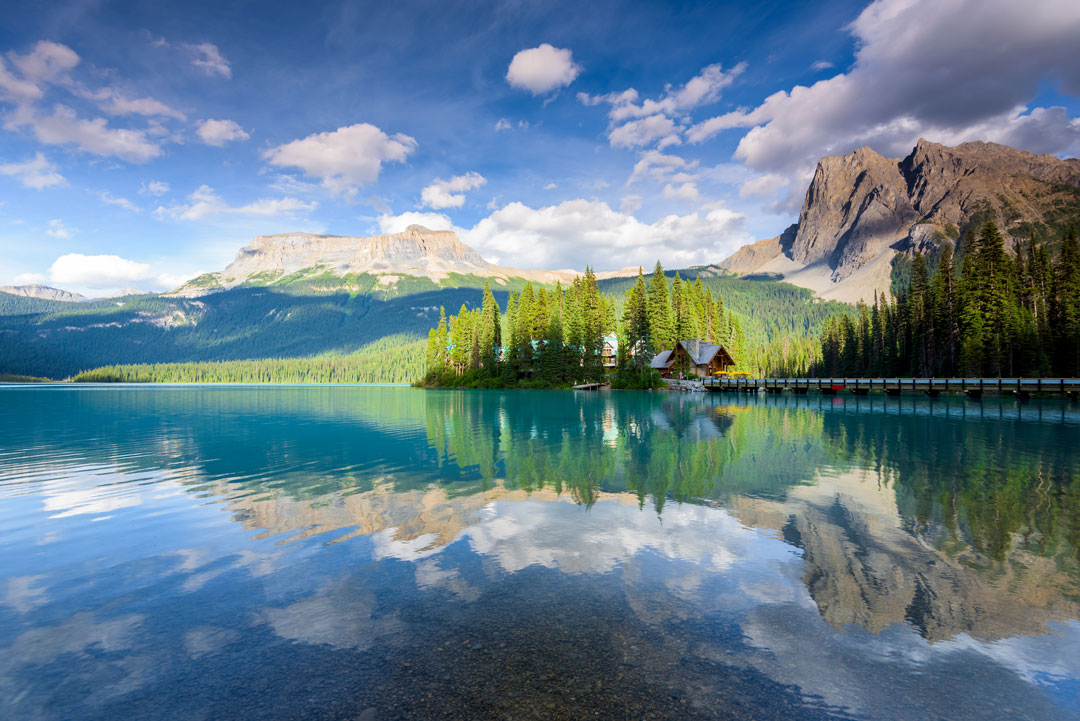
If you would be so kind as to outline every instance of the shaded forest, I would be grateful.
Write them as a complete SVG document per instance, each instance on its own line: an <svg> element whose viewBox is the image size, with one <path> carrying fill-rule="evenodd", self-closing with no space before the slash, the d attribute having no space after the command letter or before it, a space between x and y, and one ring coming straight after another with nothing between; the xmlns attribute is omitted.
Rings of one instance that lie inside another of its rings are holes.
<svg viewBox="0 0 1080 721"><path fill-rule="evenodd" d="M821 361L812 366L812 375L860 377L905 376L931 377L1080 376L1080 244L1075 227L1069 228L1060 244L1059 257L1052 263L1047 245L1033 237L1014 246L1012 255L1006 251L1004 237L992 221L960 238L956 251L947 240L933 259L934 269L920 252L913 256L910 281L893 298L877 297L871 306L860 302L854 315L840 315L827 321L821 334Z"/></svg>

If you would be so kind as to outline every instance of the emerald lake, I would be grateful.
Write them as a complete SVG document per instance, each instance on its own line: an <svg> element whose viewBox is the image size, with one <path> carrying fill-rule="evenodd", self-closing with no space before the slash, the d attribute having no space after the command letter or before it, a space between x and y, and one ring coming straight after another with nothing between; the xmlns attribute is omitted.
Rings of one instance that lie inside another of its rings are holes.
<svg viewBox="0 0 1080 721"><path fill-rule="evenodd" d="M0 386L0 717L23 721L105 719L875 719L1080 719L1080 405L1063 400L785 396L630 392L426 391L401 386Z"/></svg>

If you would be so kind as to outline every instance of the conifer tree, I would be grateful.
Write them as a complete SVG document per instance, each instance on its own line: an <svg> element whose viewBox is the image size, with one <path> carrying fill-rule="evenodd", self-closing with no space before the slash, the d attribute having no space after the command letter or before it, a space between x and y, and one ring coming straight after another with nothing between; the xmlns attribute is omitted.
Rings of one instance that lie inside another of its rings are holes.
<svg viewBox="0 0 1080 721"><path fill-rule="evenodd" d="M953 249L951 243L945 241L942 247L937 268L932 285L934 324L938 346L936 374L951 376L957 372L957 348L959 333L957 311L956 282L953 265Z"/></svg>
<svg viewBox="0 0 1080 721"><path fill-rule="evenodd" d="M1053 325L1056 338L1057 364L1063 373L1073 376L1080 376L1080 242L1074 225L1068 231L1063 241L1059 260L1053 283Z"/></svg>
<svg viewBox="0 0 1080 721"><path fill-rule="evenodd" d="M501 321L499 307L490 289L489 283L485 280L481 309L481 318L479 327L478 350L480 357L479 362L481 366L489 376L494 374L496 365L496 349L502 344L501 337Z"/></svg>
<svg viewBox="0 0 1080 721"><path fill-rule="evenodd" d="M674 348L674 341L667 281L661 264L658 260L649 285L648 298L648 323L651 344L657 352Z"/></svg>
<svg viewBox="0 0 1080 721"><path fill-rule="evenodd" d="M647 306L647 290L642 270L640 267L635 284L628 293L624 310L624 322L626 330L626 353L634 368L639 371L645 367L654 355L650 340Z"/></svg>

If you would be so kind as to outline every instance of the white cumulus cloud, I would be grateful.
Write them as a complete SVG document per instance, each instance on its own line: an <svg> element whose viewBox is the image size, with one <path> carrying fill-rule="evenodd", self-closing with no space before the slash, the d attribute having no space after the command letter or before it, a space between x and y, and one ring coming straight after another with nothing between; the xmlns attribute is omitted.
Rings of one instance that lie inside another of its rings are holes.
<svg viewBox="0 0 1080 721"><path fill-rule="evenodd" d="M663 189L662 194L664 199L673 200L673 199L696 203L701 200L700 194L697 185L692 182L684 182L678 185L668 184Z"/></svg>
<svg viewBox="0 0 1080 721"><path fill-rule="evenodd" d="M973 139L995 141L1036 152L1066 153L1080 151L1080 123L1061 107L1029 108L1044 81L1054 81L1063 93L1080 97L1080 64L1076 60L1076 38L1080 36L1080 4L1072 0L1044 0L1035 7L1010 0L874 0L848 28L856 40L855 62L850 70L807 86L798 86L771 95L757 107L725 113L694 125L686 135L691 142L702 142L729 128L749 128L739 143L734 157L760 172L785 174L800 191L820 156L848 152L864 144L892 157L906 155L920 136L949 145Z"/></svg>
<svg viewBox="0 0 1080 721"><path fill-rule="evenodd" d="M207 185L202 185L187 197L187 203L173 205L168 207L159 206L153 214L159 219L167 219L195 221L221 215L235 215L259 217L293 216L314 210L318 205L316 201L307 202L291 197L259 199L251 203L240 206L230 206Z"/></svg>
<svg viewBox="0 0 1080 721"><path fill-rule="evenodd" d="M578 94L579 101L588 106L609 105L609 141L613 147L634 147L650 145L656 141L659 149L681 143L681 134L684 130L673 118L682 117L694 109L717 102L723 89L731 85L746 68L746 63L740 63L726 72L720 63L707 66L682 86L667 85L660 98L640 100L639 92L633 88L601 95Z"/></svg>
<svg viewBox="0 0 1080 721"><path fill-rule="evenodd" d="M244 141L249 139L250 135L235 121L226 119L208 119L200 121L197 125L197 134L204 144L222 148L226 143L233 141Z"/></svg>
<svg viewBox="0 0 1080 721"><path fill-rule="evenodd" d="M61 79L81 61L76 52L67 46L49 41L38 41L31 52L23 55L11 54L11 60L25 80L35 83L53 83Z"/></svg>
<svg viewBox="0 0 1080 721"><path fill-rule="evenodd" d="M210 76L219 76L230 80L232 73L230 63L225 59L216 45L208 42L194 44L184 44L183 47L191 53L193 66Z"/></svg>
<svg viewBox="0 0 1080 721"><path fill-rule="evenodd" d="M752 178L745 181L740 185L739 192L740 198L771 195L789 184L789 180L781 174L775 173L771 173Z"/></svg>
<svg viewBox="0 0 1080 721"><path fill-rule="evenodd" d="M537 47L520 51L513 57L505 77L510 85L527 90L536 96L570 85L578 76L583 69L573 61L572 52L568 49L558 49L546 42Z"/></svg>
<svg viewBox="0 0 1080 721"><path fill-rule="evenodd" d="M0 175L12 177L16 179L25 186L39 190L48 187L66 184L66 180L57 170L57 166L46 159L44 155L39 152L33 158L21 163L10 163L0 164Z"/></svg>
<svg viewBox="0 0 1080 721"><path fill-rule="evenodd" d="M300 168L308 176L320 179L324 187L334 193L350 197L356 194L358 187L376 181L384 162L404 162L408 155L417 148L416 139L400 133L391 136L367 122L343 127L331 132L318 133L267 150L263 156L272 166Z"/></svg>
<svg viewBox="0 0 1080 721"><path fill-rule="evenodd" d="M164 290L174 288L196 274L179 274L168 272L161 272L152 265L110 254L90 255L79 253L68 253L58 257L45 274L35 273L24 273L14 279L14 284L45 284L90 295L108 295L128 286L148 290Z"/></svg>
<svg viewBox="0 0 1080 721"><path fill-rule="evenodd" d="M140 212L139 207L126 198L113 195L107 191L103 191L98 194L100 199L104 204L117 206L133 212Z"/></svg>
<svg viewBox="0 0 1080 721"><path fill-rule="evenodd" d="M62 286L71 286L95 288L107 288L143 282L152 278L153 274L148 264L132 261L116 255L87 255L79 253L71 253L60 256L50 267L49 276L50 282Z"/></svg>
<svg viewBox="0 0 1080 721"><path fill-rule="evenodd" d="M634 148L641 146L650 145L655 141L660 140L663 146L682 143L677 134L675 122L662 114L658 114L641 119L628 122L613 129L609 134L610 144L614 147Z"/></svg>
<svg viewBox="0 0 1080 721"><path fill-rule="evenodd" d="M460 235L465 231L456 227L448 216L441 213L408 211L398 215L387 213L380 214L378 218L379 231L384 234L392 234L404 232L411 225L420 225L432 230L453 230Z"/></svg>
<svg viewBox="0 0 1080 721"><path fill-rule="evenodd" d="M71 72L81 62L78 54L66 45L41 40L26 54L9 53L8 57L19 78L0 58L0 100L15 106L3 116L3 128L7 130L29 129L40 143L51 145L74 145L84 151L104 157L115 157L135 163L142 163L161 155L161 141L172 134L162 126L158 118L165 117L184 120L184 114L151 97L131 97L112 86L93 89L70 77ZM139 115L151 118L146 128L113 128L104 117L82 118L71 106L53 102L51 114L41 109L39 103L50 89L67 92L77 98L92 101L108 115Z"/></svg>
<svg viewBox="0 0 1080 721"><path fill-rule="evenodd" d="M521 267L541 268L568 267L582 269L587 264L602 270L633 264L651 265L659 258L667 267L682 267L715 261L728 255L751 238L741 227L745 216L730 209L717 207L703 214L669 215L646 224L629 213L617 211L601 201L577 199L546 207L532 208L519 202L509 203L478 222L472 229L463 232L462 239L491 261Z"/></svg>
<svg viewBox="0 0 1080 721"><path fill-rule="evenodd" d="M170 117L182 121L187 118L183 113L152 97L130 98L114 87L106 87L96 90L91 90L83 88L76 88L76 95L95 101L100 109L109 115L120 116L133 114L151 117Z"/></svg>
<svg viewBox="0 0 1080 721"><path fill-rule="evenodd" d="M53 219L48 221L48 226L46 233L53 238L62 239L70 239L73 235L73 231L64 224L62 220L58 219Z"/></svg>
<svg viewBox="0 0 1080 721"><path fill-rule="evenodd" d="M458 208L463 206L466 192L484 185L487 181L483 176L475 172L469 172L460 176L455 176L448 180L437 179L430 185L423 188L421 193L422 205L433 209Z"/></svg>
<svg viewBox="0 0 1080 721"><path fill-rule="evenodd" d="M56 104L51 115L37 115L30 112L7 119L6 127L19 127L29 125L38 141L48 145L59 145L74 144L84 151L101 156L112 156L135 163L143 163L162 154L161 146L149 139L147 130L108 127L105 118L97 118L90 120L79 118L73 109L61 104Z"/></svg>

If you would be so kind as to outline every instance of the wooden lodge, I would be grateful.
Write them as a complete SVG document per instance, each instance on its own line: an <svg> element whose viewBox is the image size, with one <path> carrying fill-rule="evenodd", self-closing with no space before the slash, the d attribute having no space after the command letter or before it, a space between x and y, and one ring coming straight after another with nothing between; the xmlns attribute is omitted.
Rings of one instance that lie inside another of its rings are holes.
<svg viewBox="0 0 1080 721"><path fill-rule="evenodd" d="M681 340L674 349L661 352L652 359L650 366L666 378L685 374L705 378L712 377L717 373L727 371L734 366L734 361L728 352L722 346L703 342L697 339Z"/></svg>
<svg viewBox="0 0 1080 721"><path fill-rule="evenodd" d="M610 335L603 338L603 343L601 352L603 365L605 369L613 369L617 367L618 345L618 336Z"/></svg>

